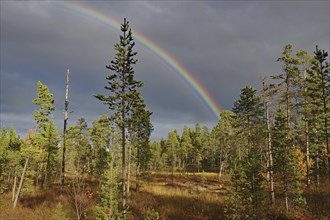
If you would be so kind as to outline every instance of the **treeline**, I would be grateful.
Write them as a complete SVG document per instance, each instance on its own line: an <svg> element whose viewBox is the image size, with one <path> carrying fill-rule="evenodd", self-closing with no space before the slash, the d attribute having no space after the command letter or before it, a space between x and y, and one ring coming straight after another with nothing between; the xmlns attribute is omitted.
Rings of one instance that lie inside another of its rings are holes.
<svg viewBox="0 0 330 220"><path fill-rule="evenodd" d="M125 219L128 208L126 202L129 196L131 174L134 170L136 181L135 188L137 192L139 184L140 170L147 170L151 154L150 137L153 127L150 121L152 113L147 109L142 96L138 89L143 87L143 83L135 80L133 66L137 61L135 57L137 53L133 51L134 43L131 30L126 19L121 26L122 33L119 43L115 45L116 56L106 68L114 72L107 77L107 85L104 89L109 90L109 95L99 94L94 95L98 100L107 105L112 112L111 116L103 115L97 120L93 121L90 128L84 118L79 118L75 124L68 127L64 126L63 132L57 129L52 113L55 109L53 95L46 85L38 82L38 96L32 101L40 108L34 112L35 128L29 130L26 137L22 138L17 135L13 126L8 133L6 126L2 128L0 136L0 193L11 190L13 197L13 206L15 209L20 194L57 187L61 182L61 187L58 193L69 195L72 207L75 212L77 219L87 219L85 210L88 199L88 194L96 189L90 189L91 185L86 186L87 181L97 182L98 194L98 203L92 215L99 219ZM67 108L69 103L67 94L65 102ZM65 134L65 148L62 146ZM65 176L65 182L61 177ZM65 158L64 163L61 158Z"/></svg>
<svg viewBox="0 0 330 220"><path fill-rule="evenodd" d="M99 219L125 219L128 209L127 200L130 195L130 189L139 190L139 181L141 177L148 178L151 172L165 171L171 173L173 184L175 181L175 172L217 172L220 181L224 173L229 174L231 187L226 196L225 207L225 214L228 219L266 219L273 209L287 217L303 215L308 205L303 193L303 183L307 186L306 190L320 186L322 177L330 177L329 131L330 79L327 52L316 48L313 56L302 50L294 52L292 45L286 45L281 56L277 60L283 71L264 80L260 90L247 86L242 88L239 100L235 101L232 111L226 109L219 114L221 118L216 126L210 129L197 123L194 129L185 126L181 134L174 130L168 134L168 138L151 142L150 137L153 127L150 120L152 114L147 108L139 89L143 86L142 82L135 80L133 67L136 63L132 33L126 20L121 26L122 33L119 43L115 45L116 56L106 68L113 72L107 78L106 94L93 95L111 110L112 116L102 115L89 126L84 118L79 119L67 129L59 130L54 121L52 113L55 109L53 96L46 85L38 82L38 95L32 102L39 107L34 113L36 125L22 138L17 135L13 126L8 130L3 126L0 136L0 193L11 190L14 208L20 195L57 186L62 182L65 191L72 199L72 206L78 219L87 218L84 209L88 193L87 180L98 183L92 186L98 189L98 203L95 209L95 216ZM60 181L63 170L63 133L66 137L65 182ZM135 176L135 187L130 184L132 172Z"/></svg>
<svg viewBox="0 0 330 220"><path fill-rule="evenodd" d="M169 133L167 139L153 144L158 163L154 164L154 168L168 168L168 170L186 172L195 172L206 171L219 173L218 178L225 170L231 177L231 189L227 197L225 212L228 219L244 219L249 218L256 219L265 218L270 209L275 209L282 213L303 216L308 206L304 197L301 183L305 182L308 191L311 187L320 187L320 176L329 177L330 153L329 155L330 83L328 52L316 48L313 58L304 50L297 51L294 56L293 46L289 44L284 47L282 55L276 60L282 67L282 73L271 76L269 80L263 79L261 91L249 86L242 88L239 100L235 101L232 111L225 110L220 113L221 121L209 132L208 127L202 127L197 123L195 129L184 128L180 136L176 130Z"/></svg>

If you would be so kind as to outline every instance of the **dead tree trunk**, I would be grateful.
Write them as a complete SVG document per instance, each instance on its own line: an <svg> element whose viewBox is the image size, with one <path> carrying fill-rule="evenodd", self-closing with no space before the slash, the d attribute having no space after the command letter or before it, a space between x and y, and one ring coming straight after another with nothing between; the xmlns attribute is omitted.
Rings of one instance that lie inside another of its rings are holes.
<svg viewBox="0 0 330 220"><path fill-rule="evenodd" d="M268 148L268 157L269 165L268 169L269 181L269 186L270 194L271 204L274 204L275 200L274 186L273 179L273 164L272 145L271 138L270 125L269 112L268 105L268 101L265 102L266 114L266 118L268 137L267 136Z"/></svg>
<svg viewBox="0 0 330 220"><path fill-rule="evenodd" d="M63 137L63 145L62 162L61 179L61 191L60 189L61 195L63 192L64 185L65 169L65 162L66 144L66 131L68 116L68 103L69 105L68 98L69 80L69 68L67 71L66 84L66 88L65 103L64 120Z"/></svg>
<svg viewBox="0 0 330 220"><path fill-rule="evenodd" d="M311 182L310 179L310 148L309 131L308 114L306 109L308 104L307 98L306 95L307 90L306 86L307 72L307 62L304 62L304 81L305 85L304 86L305 98L304 102L305 106L304 116L305 120L305 136L306 154L306 171L307 183L307 187L309 187Z"/></svg>
<svg viewBox="0 0 330 220"><path fill-rule="evenodd" d="M24 167L20 181L19 185L15 198L13 205L13 208L17 208L16 207L18 200L20 192L22 188L25 174L29 158L30 157L27 157L25 163Z"/></svg>
<svg viewBox="0 0 330 220"><path fill-rule="evenodd" d="M14 202L15 198L16 190L17 180L16 171L14 174L14 182L12 188L12 202Z"/></svg>

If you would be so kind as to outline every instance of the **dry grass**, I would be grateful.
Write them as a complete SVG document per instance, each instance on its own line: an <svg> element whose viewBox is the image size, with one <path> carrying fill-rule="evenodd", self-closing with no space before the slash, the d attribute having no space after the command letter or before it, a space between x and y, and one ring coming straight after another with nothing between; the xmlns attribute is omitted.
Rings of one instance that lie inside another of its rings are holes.
<svg viewBox="0 0 330 220"><path fill-rule="evenodd" d="M148 181L141 179L140 192L134 192L135 184L132 175L131 194L128 201L129 209L127 216L127 220L150 219L155 219L168 220L172 219L181 220L188 220L224 219L223 207L224 199L228 189L229 183L229 179L226 175L221 181L217 181L217 174L210 173L196 174L186 174L176 173L173 184L171 174L167 173L152 174ZM70 197L67 193L62 196L58 196L57 185L53 189L45 190L29 194L23 195L18 204L18 207L14 210L12 207L10 192L6 194L0 195L0 220L49 220L54 216L54 212L58 212L56 205L60 202L63 206L62 212L70 219L76 219L75 213L70 201ZM306 189L304 194L309 205L308 210L309 214L307 219L330 219L330 187L328 182L322 182L323 187ZM95 219L94 208L97 201L97 182L89 179L86 190L89 194L86 198L87 205L85 213L85 219ZM288 219L285 216L277 215L277 211L273 209L274 219Z"/></svg>
<svg viewBox="0 0 330 220"><path fill-rule="evenodd" d="M222 191L226 189L216 179L216 174L207 173L205 174L190 174L182 175L176 172L175 176L174 183L171 183L171 175L164 173L158 173L153 175L153 182L144 182L141 188L141 192L133 193L130 202L131 213L139 213L139 215L131 215L132 219L145 219L147 216L148 210L153 209L159 213L160 219L183 219L181 220L190 219L220 219L223 215L223 200L224 196Z"/></svg>

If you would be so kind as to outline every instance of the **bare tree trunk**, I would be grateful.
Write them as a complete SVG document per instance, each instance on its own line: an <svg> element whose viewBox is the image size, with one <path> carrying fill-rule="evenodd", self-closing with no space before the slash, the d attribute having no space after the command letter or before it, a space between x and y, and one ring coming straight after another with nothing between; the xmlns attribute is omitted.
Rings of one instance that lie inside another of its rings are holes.
<svg viewBox="0 0 330 220"><path fill-rule="evenodd" d="M286 210L288 213L289 209L288 198L287 191L285 191L285 204Z"/></svg>
<svg viewBox="0 0 330 220"><path fill-rule="evenodd" d="M65 177L65 162L66 144L66 131L68 116L68 106L69 102L68 101L69 83L69 69L67 70L66 85L65 103L64 120L63 137L63 146L62 159L61 176L61 186L60 191L61 195L63 193Z"/></svg>
<svg viewBox="0 0 330 220"><path fill-rule="evenodd" d="M14 175L14 182L12 188L12 202L14 202L16 191L17 179L16 172Z"/></svg>
<svg viewBox="0 0 330 220"><path fill-rule="evenodd" d="M20 192L22 188L25 174L29 158L30 157L27 157L25 163L23 171L21 177L18 189L16 195L13 205L13 208L17 208L16 207L18 200Z"/></svg>
<svg viewBox="0 0 330 220"><path fill-rule="evenodd" d="M224 161L222 159L220 162L220 166L218 175L218 179L219 181L222 175Z"/></svg>
<svg viewBox="0 0 330 220"><path fill-rule="evenodd" d="M266 110L266 118L268 137L268 141L267 139L268 145L268 157L269 165L268 169L269 181L269 186L270 194L271 204L274 204L275 200L274 186L273 179L273 161L272 148L271 135L270 126L269 111L268 106L268 102L267 100L265 104Z"/></svg>
<svg viewBox="0 0 330 220"><path fill-rule="evenodd" d="M308 103L307 98L305 94L305 98L304 103L305 101L305 116L304 114L305 120L305 136L306 154L306 171L307 183L307 187L309 187L311 182L310 179L310 154L309 150L310 146L309 133L309 127L308 120L307 105ZM305 93L306 94L307 90L306 86L307 72L307 64L305 61L304 66L304 83L305 83L304 87L304 91Z"/></svg>

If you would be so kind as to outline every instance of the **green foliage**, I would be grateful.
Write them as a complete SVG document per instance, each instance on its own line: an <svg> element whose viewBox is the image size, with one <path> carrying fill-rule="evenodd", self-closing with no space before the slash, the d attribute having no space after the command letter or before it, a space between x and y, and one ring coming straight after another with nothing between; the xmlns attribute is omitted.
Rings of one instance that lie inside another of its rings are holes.
<svg viewBox="0 0 330 220"><path fill-rule="evenodd" d="M70 219L67 215L64 209L63 210L63 206L62 203L59 202L56 206L54 212L53 210L53 214L50 219L51 220L68 220Z"/></svg>
<svg viewBox="0 0 330 220"><path fill-rule="evenodd" d="M56 130L56 126L54 122L52 117L51 112L55 110L53 94L49 90L47 86L38 81L38 92L37 97L32 102L40 107L38 111L37 109L34 113L36 124L37 132L33 138L33 144L38 150L35 155L32 156L36 159L35 168L35 172L40 173L41 179L41 185L45 184L49 185L52 172L55 167L57 157L56 156L58 140L58 135Z"/></svg>
<svg viewBox="0 0 330 220"><path fill-rule="evenodd" d="M112 118L116 119L119 126L123 128L128 125L129 117L128 117L131 110L130 104L134 103L134 101L137 97L136 88L142 87L143 83L134 79L134 71L132 65L137 64L137 59L134 58L138 53L133 51L134 43L131 30L129 27L128 21L124 18L124 22L121 26L122 35L120 37L120 42L115 45L116 56L111 62L111 64L106 66L106 68L111 70L116 73L110 75L106 78L108 81L108 85L104 88L110 91L111 95L106 95L98 94L94 96L108 106L110 110L115 110L115 113Z"/></svg>
<svg viewBox="0 0 330 220"><path fill-rule="evenodd" d="M55 110L54 104L54 100L53 95L49 90L47 86L38 81L38 91L37 98L35 98L32 102L35 104L40 106L40 109L35 111L34 114L35 119L37 123L37 128L40 129L39 132L42 132L46 130L49 119L51 112Z"/></svg>
<svg viewBox="0 0 330 220"><path fill-rule="evenodd" d="M141 166L142 170L148 170L149 168L149 163L151 159L152 155L152 151L149 140L150 138L151 132L153 131L153 127L151 123L151 118L152 112L145 108L145 106L143 102L139 107L134 109L133 111L132 118L132 123L131 127L130 132L134 137L133 137L135 141L134 140L137 150L137 154L136 161L139 166Z"/></svg>
<svg viewBox="0 0 330 220"><path fill-rule="evenodd" d="M243 168L240 163L236 162L233 162L235 165L231 171L231 188L226 197L224 211L226 219L236 220L241 219L245 219L246 215L245 216L246 209L245 211L244 203L245 197L243 189L244 189L244 177Z"/></svg>
<svg viewBox="0 0 330 220"><path fill-rule="evenodd" d="M168 139L166 143L166 152L168 161L167 162L170 167L171 167L172 176L172 180L173 182L175 167L176 167L177 159L177 153L180 144L178 135L176 130L174 131L169 133L168 135Z"/></svg>
<svg viewBox="0 0 330 220"><path fill-rule="evenodd" d="M89 131L89 136L92 143L91 161L91 165L90 169L92 176L95 172L96 176L101 177L105 169L107 169L107 162L109 159L109 153L111 141L113 140L113 132L111 128L109 119L107 115L103 115L99 118L100 119L93 122L92 127Z"/></svg>
<svg viewBox="0 0 330 220"><path fill-rule="evenodd" d="M102 180L101 190L99 194L99 202L97 206L96 207L96 215L97 215L96 219L102 220L109 219L120 219L121 215L118 205L119 203L119 197L118 199L119 193L119 188L120 184L119 179L119 172L118 167L114 165L114 158L112 157L108 165L109 168L106 170L103 176L103 182Z"/></svg>
<svg viewBox="0 0 330 220"><path fill-rule="evenodd" d="M318 162L318 160L322 160L324 165L330 165L329 142L330 113L329 109L330 103L330 68L329 64L326 60L328 56L327 52L319 50L320 49L316 48L314 59L311 62L311 69L307 72L309 72L309 76L307 77L306 88L307 88L306 93L308 105L306 106L308 115L309 115L308 122L310 125L311 141L313 157L317 160L317 163L314 164L318 166L322 164ZM323 170L324 172L329 169L329 166L323 166L314 168L318 174ZM322 158L322 152L325 152L325 156ZM325 146L323 150L321 146Z"/></svg>
<svg viewBox="0 0 330 220"><path fill-rule="evenodd" d="M298 208L300 206L305 205L306 202L302 196L302 191L300 185L300 178L302 175L301 170L298 166L298 161L294 145L293 144L293 138L292 129L287 126L287 121L285 113L283 110L278 110L275 120L275 124L273 130L273 137L274 159L274 173L278 176L277 179L279 186L278 192L283 195L287 196L292 202L294 208Z"/></svg>
<svg viewBox="0 0 330 220"><path fill-rule="evenodd" d="M147 216L143 219L148 220L158 220L160 218L159 214L158 210L157 212L154 208L151 208L149 207L146 214Z"/></svg>
<svg viewBox="0 0 330 220"><path fill-rule="evenodd" d="M219 156L220 161L221 159L222 167L225 162L231 163L230 162L230 161L234 161L229 158L230 156L235 157L239 154L239 150L237 142L237 138L239 138L235 135L234 120L234 115L233 111L225 110L220 113L220 115L221 119L217 125L213 130L214 134L215 134L215 138L217 141L216 145L218 146L217 149L217 153ZM221 164L218 165L221 166Z"/></svg>
<svg viewBox="0 0 330 220"><path fill-rule="evenodd" d="M88 172L90 170L89 163L92 153L91 146L88 139L88 127L87 123L84 118L79 118L77 121L76 125L71 126L68 130L67 132L68 136L67 138L69 142L68 148L70 148L70 144L75 150L74 155L76 156L72 159L74 159L75 171L81 174Z"/></svg>
<svg viewBox="0 0 330 220"><path fill-rule="evenodd" d="M196 123L195 128L195 130L190 132L191 139L192 143L192 147L190 149L189 156L188 156L190 160L190 164L194 172L199 172L200 167L200 163L202 160L202 138L202 134L201 127L199 123Z"/></svg>
<svg viewBox="0 0 330 220"><path fill-rule="evenodd" d="M192 148L192 140L191 140L189 128L186 126L184 126L183 131L181 138L181 141L180 146L178 152L178 156L180 161L179 162L179 168L182 168L182 170L185 170L187 162L188 162L188 152L190 152Z"/></svg>
<svg viewBox="0 0 330 220"><path fill-rule="evenodd" d="M142 99L140 93L136 90L144 85L143 83L134 79L134 72L133 65L137 63L137 59L134 58L138 53L133 51L135 43L133 40L132 33L128 22L125 17L123 24L121 26L122 35L120 37L120 42L115 45L116 56L106 68L114 72L106 77L107 81L107 86L104 88L109 91L110 95L100 94L93 95L99 100L108 106L108 108L114 112L111 117L117 124L121 130L122 150L122 197L123 209L126 209L126 179L127 178L126 171L126 132L131 124L132 115L135 109L141 107ZM125 219L125 212L124 217Z"/></svg>

